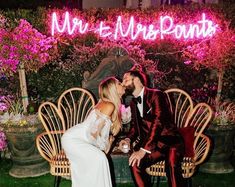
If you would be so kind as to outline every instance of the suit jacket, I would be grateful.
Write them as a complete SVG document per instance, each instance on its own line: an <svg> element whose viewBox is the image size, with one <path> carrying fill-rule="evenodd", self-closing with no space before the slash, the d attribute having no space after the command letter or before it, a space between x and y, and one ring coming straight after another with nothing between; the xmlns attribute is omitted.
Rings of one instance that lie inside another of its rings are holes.
<svg viewBox="0 0 235 187"><path fill-rule="evenodd" d="M143 118L141 118L137 107L135 102L132 100L130 104L132 116L131 123L131 127L129 132L127 136L133 143L138 137L139 141L138 146L152 152L155 151L158 146L159 148L159 142L161 141L161 137L164 136L171 137L169 136L174 136L179 133L177 133L176 127L173 121L173 116L170 111L170 107L165 93L161 91L156 89L152 89L145 87L143 98Z"/></svg>

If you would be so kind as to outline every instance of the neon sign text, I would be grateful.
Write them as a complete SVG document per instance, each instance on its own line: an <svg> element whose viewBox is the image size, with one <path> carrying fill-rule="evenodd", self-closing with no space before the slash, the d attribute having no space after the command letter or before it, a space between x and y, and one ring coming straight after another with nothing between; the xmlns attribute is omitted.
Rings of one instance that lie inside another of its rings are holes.
<svg viewBox="0 0 235 187"><path fill-rule="evenodd" d="M117 40L120 38L129 38L132 40L140 39L147 40L152 40L163 39L168 36L178 39L186 39L201 38L210 37L214 35L218 26L211 21L207 19L205 14L203 12L200 20L195 23L185 24L175 24L173 18L169 16L161 16L158 22L154 24L144 24L136 22L133 16L130 17L129 20L124 20L123 16L118 16L116 22L111 26L102 21L96 25L88 23L81 19L76 18L70 18L70 13L66 12L62 23L59 23L57 14L55 11L52 15L52 20L51 33L53 36L57 33L66 33L69 35L79 34L83 34L87 32L92 32L97 33L100 37L107 38L111 38Z"/></svg>

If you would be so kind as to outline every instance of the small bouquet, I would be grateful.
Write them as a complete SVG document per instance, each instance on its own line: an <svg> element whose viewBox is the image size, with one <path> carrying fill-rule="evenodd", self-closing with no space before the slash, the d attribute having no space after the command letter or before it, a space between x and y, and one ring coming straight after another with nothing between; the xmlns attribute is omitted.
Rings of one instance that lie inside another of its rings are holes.
<svg viewBox="0 0 235 187"><path fill-rule="evenodd" d="M131 111L130 106L126 107L124 106L126 105L121 105L121 119L123 124L126 124L130 122L131 120Z"/></svg>

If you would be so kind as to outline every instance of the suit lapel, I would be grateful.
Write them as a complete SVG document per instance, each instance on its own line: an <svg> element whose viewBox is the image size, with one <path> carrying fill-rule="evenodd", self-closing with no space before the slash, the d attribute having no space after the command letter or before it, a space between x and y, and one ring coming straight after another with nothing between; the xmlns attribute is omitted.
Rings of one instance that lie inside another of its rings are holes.
<svg viewBox="0 0 235 187"><path fill-rule="evenodd" d="M143 98L143 116L146 115L146 114L149 110L149 102L148 102L150 98L149 98L148 94L149 96L149 92L147 88L145 88Z"/></svg>

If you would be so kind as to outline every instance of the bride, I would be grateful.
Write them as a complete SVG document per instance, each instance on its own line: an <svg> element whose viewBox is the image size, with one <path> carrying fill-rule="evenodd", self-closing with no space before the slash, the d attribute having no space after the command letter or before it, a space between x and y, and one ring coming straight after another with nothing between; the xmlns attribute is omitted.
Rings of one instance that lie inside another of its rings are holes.
<svg viewBox="0 0 235 187"><path fill-rule="evenodd" d="M84 122L80 123L69 129L65 132L62 138L62 146L69 160L70 164L72 184L72 187L111 187L112 185L108 161L105 154L108 152L116 134L118 133L121 127L120 111L121 103L121 98L124 93L124 89L121 84L117 79L113 77L109 77L100 83L99 88L99 95L100 99L99 101L90 113Z"/></svg>

